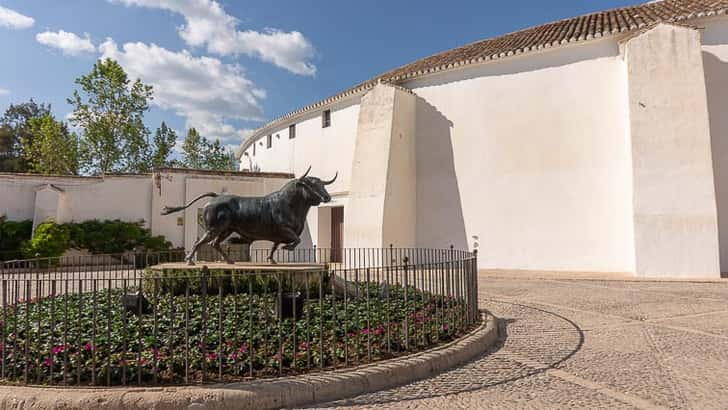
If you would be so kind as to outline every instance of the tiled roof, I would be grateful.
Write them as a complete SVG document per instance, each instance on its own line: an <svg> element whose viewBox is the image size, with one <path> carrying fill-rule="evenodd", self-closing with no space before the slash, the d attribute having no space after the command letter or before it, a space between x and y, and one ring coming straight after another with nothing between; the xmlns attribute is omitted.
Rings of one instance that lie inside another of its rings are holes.
<svg viewBox="0 0 728 410"><path fill-rule="evenodd" d="M678 23L693 19L726 14L728 10L728 0L661 0L634 6L603 11L566 19L522 30L497 37L476 42L427 57L384 73L372 79L357 85L336 95L289 113L272 121L254 132L249 139L253 139L293 117L329 104L345 97L364 92L379 82L388 83L397 83L428 74L475 63L504 58L529 52L621 33L633 32L663 22Z"/></svg>

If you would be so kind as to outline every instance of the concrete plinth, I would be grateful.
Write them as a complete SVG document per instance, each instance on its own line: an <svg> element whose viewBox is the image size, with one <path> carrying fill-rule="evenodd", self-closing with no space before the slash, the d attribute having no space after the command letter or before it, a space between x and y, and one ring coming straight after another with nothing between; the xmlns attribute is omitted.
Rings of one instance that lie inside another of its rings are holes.
<svg viewBox="0 0 728 410"><path fill-rule="evenodd" d="M172 263L167 263L157 264L148 268L154 271L183 270L197 270L202 271L203 267L207 267L211 271L265 272L317 272L327 270L326 264L296 263L279 263L275 264L267 263L241 262L237 262L234 264L230 264L223 262L198 262L194 265L189 265L185 262L174 262Z"/></svg>

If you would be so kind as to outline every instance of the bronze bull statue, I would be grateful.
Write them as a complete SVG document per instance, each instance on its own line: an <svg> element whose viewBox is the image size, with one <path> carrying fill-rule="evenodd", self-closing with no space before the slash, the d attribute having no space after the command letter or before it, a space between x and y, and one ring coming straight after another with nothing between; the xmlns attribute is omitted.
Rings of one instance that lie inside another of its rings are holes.
<svg viewBox="0 0 728 410"><path fill-rule="evenodd" d="M183 210L202 198L213 197L203 208L203 216L206 232L196 243L185 259L190 265L194 265L194 258L200 246L209 242L216 251L221 254L227 263L234 263L221 247L221 243L235 232L239 235L243 244L250 244L257 240L267 240L274 243L267 259L274 263L273 255L280 245L284 244L283 249L292 250L300 243L300 236L304 228L306 217L310 207L329 202L331 198L325 187L336 180L338 173L330 181L324 181L316 177L308 176L311 166L304 175L290 181L278 191L261 197L245 197L211 192L200 195L184 206L164 208L161 214L166 215Z"/></svg>

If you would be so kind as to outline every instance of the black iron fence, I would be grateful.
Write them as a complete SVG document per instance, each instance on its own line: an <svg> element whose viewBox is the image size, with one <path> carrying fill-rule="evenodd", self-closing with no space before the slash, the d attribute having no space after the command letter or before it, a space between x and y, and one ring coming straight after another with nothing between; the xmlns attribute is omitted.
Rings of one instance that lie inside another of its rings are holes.
<svg viewBox="0 0 728 410"><path fill-rule="evenodd" d="M407 249L391 247L380 249L340 249L341 262L331 262L331 249L302 249L276 252L277 265L263 263L269 252L263 249L246 250L247 258L254 262L231 265L201 262L193 267L185 266L182 251L34 259L0 264L0 379L6 382L76 386L178 384L231 381L296 374L302 372L358 365L414 352L456 339L480 321L477 303L477 254L453 249Z"/></svg>

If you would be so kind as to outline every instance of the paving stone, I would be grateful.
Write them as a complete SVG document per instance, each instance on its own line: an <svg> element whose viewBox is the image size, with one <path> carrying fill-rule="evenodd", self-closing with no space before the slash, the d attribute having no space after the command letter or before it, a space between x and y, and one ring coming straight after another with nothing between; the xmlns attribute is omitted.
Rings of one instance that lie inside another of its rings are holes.
<svg viewBox="0 0 728 410"><path fill-rule="evenodd" d="M473 362L430 378L396 388L329 403L317 404L315 408L473 409L652 408L728 408L728 283L652 282L581 280L506 278L481 274L479 285L480 304L501 319L501 340L489 352Z"/></svg>

